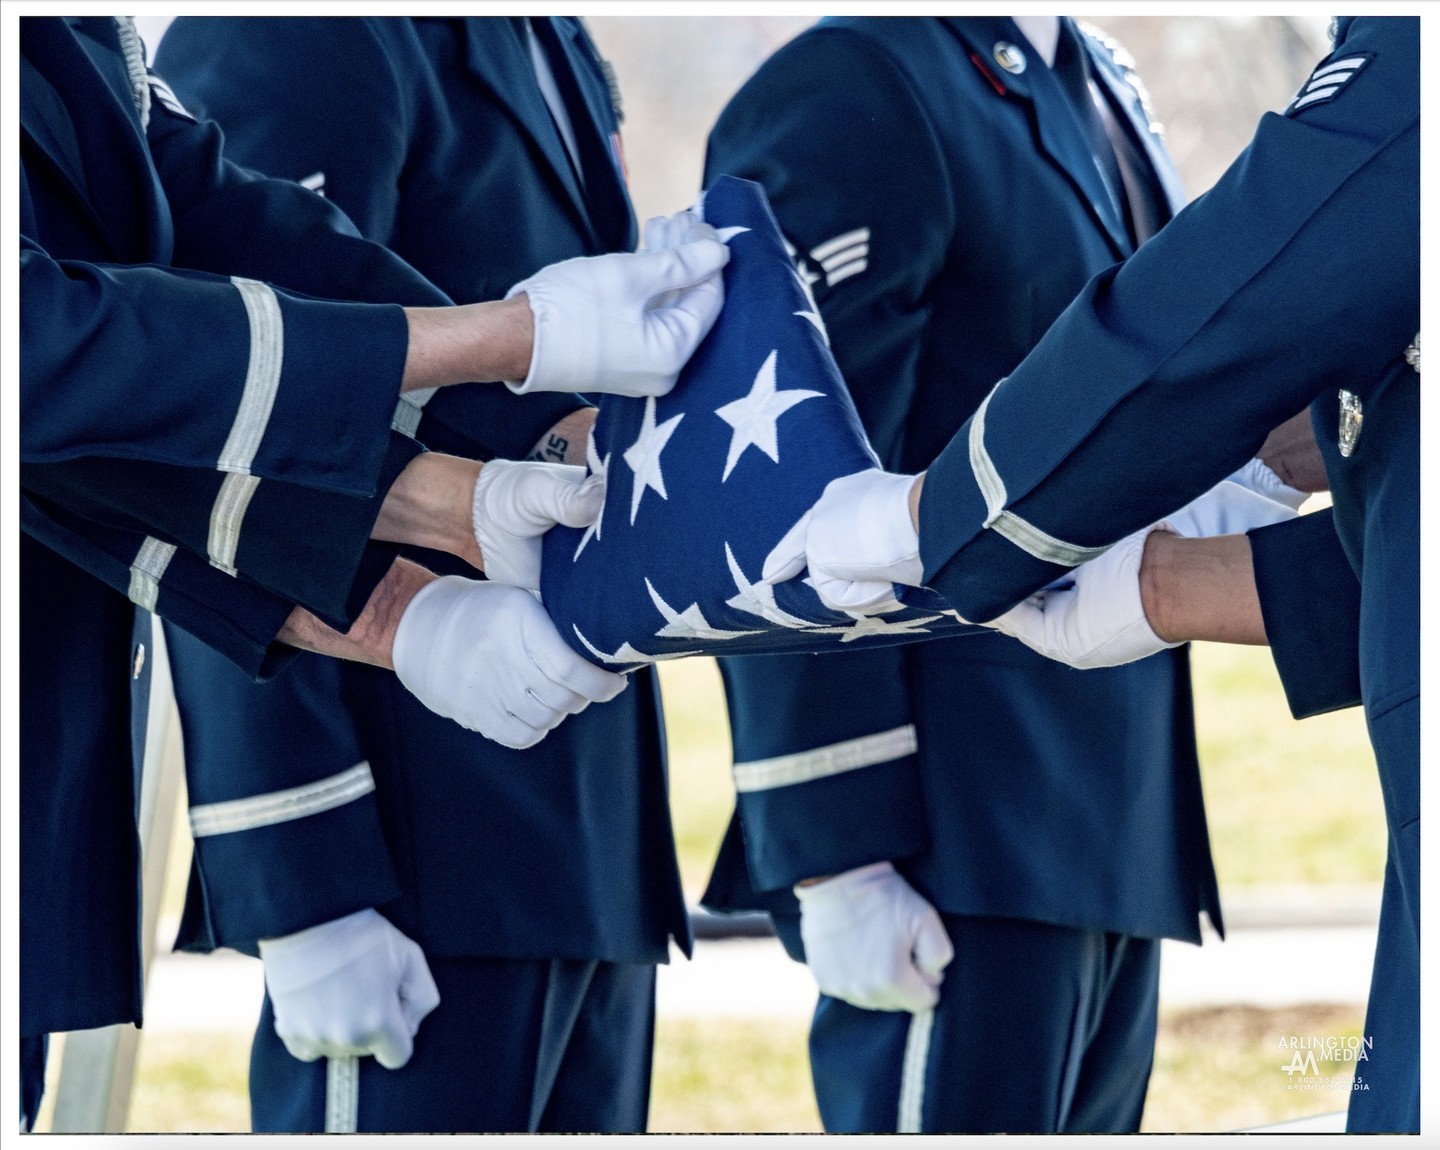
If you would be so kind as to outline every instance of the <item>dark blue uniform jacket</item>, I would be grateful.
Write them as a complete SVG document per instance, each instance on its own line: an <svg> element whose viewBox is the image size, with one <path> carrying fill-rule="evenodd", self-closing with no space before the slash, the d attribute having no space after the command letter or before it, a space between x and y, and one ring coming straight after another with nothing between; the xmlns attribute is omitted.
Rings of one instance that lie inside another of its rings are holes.
<svg viewBox="0 0 1440 1150"><path fill-rule="evenodd" d="M302 656L288 674L259 687L183 636L175 646L176 682L186 733L197 868L181 946L251 946L256 938L285 933L368 906L379 906L430 954L664 962L671 935L688 947L688 923L678 882L666 799L664 751L653 672L645 672L616 700L572 718L528 752L511 751L425 711L388 672ZM541 94L521 22L507 19L182 19L169 28L157 59L183 100L223 124L229 152L267 173L319 187L373 239L385 243L461 302L500 297L511 284L555 260L634 247L635 229L619 161L617 119L599 56L580 23L559 17L538 23L577 138L581 169L576 172ZM465 398L441 391L426 403L415 432L428 446L470 454ZM438 555L415 556L434 568L465 572Z"/></svg>
<svg viewBox="0 0 1440 1150"><path fill-rule="evenodd" d="M1080 928L1199 941L1199 911L1221 925L1195 749L1186 652L1178 649L1127 667L1083 674L1050 662L995 633L867 653L722 660L731 713L740 826L731 827L706 899L710 905L786 907L795 880L890 858L923 894L945 912L1018 917ZM710 136L707 174L729 173L762 181L819 304L837 358L884 466L917 471L939 451L999 378L1015 366L1090 277L1132 253L1126 209L1106 188L1083 130L1056 79L1009 18L826 20L779 51L733 99ZM1147 195L1134 208L1149 231L1179 206L1179 183L1124 51L1087 33L1082 47ZM1005 43L1030 56L1024 71L1005 71L994 54ZM1084 394L1090 381L1076 377L1056 407Z"/></svg>
<svg viewBox="0 0 1440 1150"><path fill-rule="evenodd" d="M21 1032L27 1036L140 1018L134 806L149 664L135 644L149 638L149 615L132 641L134 602L178 621L254 676L278 664L273 638L296 601L341 624L353 617L391 556L365 544L381 490L420 446L390 429L405 351L403 304L444 304L448 298L386 250L363 240L338 210L292 184L264 179L223 160L217 127L194 119L145 65L130 21L28 17L20 21L21 431ZM524 450L555 415L523 429L519 401L501 387L471 390L501 448ZM131 743L131 688L141 719Z"/></svg>
<svg viewBox="0 0 1440 1150"><path fill-rule="evenodd" d="M1418 1122L1419 848L1419 213L1419 20L1411 17L1339 20L1335 45L1281 114L1265 115L1251 144L1222 178L1129 262L1094 279L1026 358L929 467L920 511L926 579L970 619L991 617L1094 551L1162 516L1243 464L1277 423L1309 405L1334 499L1333 515L1252 535L1267 630L1297 714L1362 701L1379 767L1391 845L1370 1009L1377 1053L1363 1072L1373 1087L1352 1093L1351 1128L1408 1129ZM1086 402L1061 406L1051 398L1078 381Z"/></svg>

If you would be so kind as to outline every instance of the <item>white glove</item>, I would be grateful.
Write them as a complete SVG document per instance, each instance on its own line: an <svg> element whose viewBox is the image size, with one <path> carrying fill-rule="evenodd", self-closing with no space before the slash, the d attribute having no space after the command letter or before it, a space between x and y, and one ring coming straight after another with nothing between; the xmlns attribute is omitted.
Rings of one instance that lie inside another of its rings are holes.
<svg viewBox="0 0 1440 1150"><path fill-rule="evenodd" d="M539 462L494 460L482 466L472 496L472 523L475 539L483 554L485 574L492 581L514 585L533 591L539 591L542 551L541 536L557 523L576 528L590 526L601 512L605 496L604 477L597 475L587 479L584 467Z"/></svg>
<svg viewBox="0 0 1440 1150"><path fill-rule="evenodd" d="M767 555L762 572L764 582L774 584L793 578L808 566L810 582L824 604L834 610L872 613L897 608L893 584L920 586L924 575L918 536L910 516L909 497L917 476L892 474L874 468L830 481L820 498Z"/></svg>
<svg viewBox="0 0 1440 1150"><path fill-rule="evenodd" d="M716 232L693 210L684 210L668 216L659 216L648 219L642 227L642 238L644 249L652 252L672 249L701 238L716 238Z"/></svg>
<svg viewBox="0 0 1440 1150"><path fill-rule="evenodd" d="M936 910L899 875L888 861L853 869L819 883L794 888L801 905L801 932L808 965L822 993L864 1009L921 1012L937 1005L944 967L953 959L954 949Z"/></svg>
<svg viewBox="0 0 1440 1150"><path fill-rule="evenodd" d="M506 746L521 749L536 744L568 715L580 713L592 701L609 701L628 685L626 677L590 664L567 645L536 598L518 587L449 576L434 580L416 594L400 618L391 654L398 678L428 708Z"/></svg>
<svg viewBox="0 0 1440 1150"><path fill-rule="evenodd" d="M292 1057L308 1062L319 1058L374 1055L381 1065L391 1070L404 1066L411 1057L414 1036L423 1018L439 1004L439 995L421 948L372 908L292 934L260 941L259 948L274 1014L274 1028Z"/></svg>
<svg viewBox="0 0 1440 1150"><path fill-rule="evenodd" d="M1284 505L1297 512L1301 506L1309 497L1308 493L1287 485L1270 467L1257 457L1252 459L1229 477L1229 481Z"/></svg>
<svg viewBox="0 0 1440 1150"><path fill-rule="evenodd" d="M1156 529L1191 538L1243 533L1253 528L1294 518L1294 509L1227 480L1160 522L1124 538L1098 558L1073 570L1071 583L1038 592L988 624L1048 657L1081 669L1110 666L1131 662L1176 645L1156 636L1144 612L1138 576L1147 537Z"/></svg>
<svg viewBox="0 0 1440 1150"><path fill-rule="evenodd" d="M549 266L509 289L506 299L525 292L534 317L534 341L529 371L524 381L506 383L514 391L604 392L632 396L657 396L669 393L685 363L716 321L723 303L722 269L729 260L729 249L717 239L714 229L696 220L689 228L693 238L671 249L571 259Z"/></svg>

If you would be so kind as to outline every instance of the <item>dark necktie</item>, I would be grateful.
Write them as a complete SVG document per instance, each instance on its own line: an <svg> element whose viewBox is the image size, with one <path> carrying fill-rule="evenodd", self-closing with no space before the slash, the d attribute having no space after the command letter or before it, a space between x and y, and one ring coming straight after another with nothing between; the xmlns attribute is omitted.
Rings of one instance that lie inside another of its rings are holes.
<svg viewBox="0 0 1440 1150"><path fill-rule="evenodd" d="M560 42L552 20L546 17L534 17L532 24L537 40L545 54L570 120L576 143L586 200L593 223L608 247L624 246L624 238L629 226L629 210L614 158L580 90L569 58Z"/></svg>
<svg viewBox="0 0 1440 1150"><path fill-rule="evenodd" d="M1066 96L1082 128L1094 159L1111 198L1113 207L1124 222L1127 234L1135 241L1135 231L1124 180L1103 119L1090 92L1090 74L1087 54L1075 30L1063 19L1052 72Z"/></svg>

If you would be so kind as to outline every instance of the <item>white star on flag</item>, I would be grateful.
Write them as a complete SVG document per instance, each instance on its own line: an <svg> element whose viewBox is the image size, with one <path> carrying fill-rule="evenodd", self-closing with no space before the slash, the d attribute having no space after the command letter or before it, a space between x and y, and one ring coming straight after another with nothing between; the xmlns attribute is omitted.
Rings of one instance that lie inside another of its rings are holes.
<svg viewBox="0 0 1440 1150"><path fill-rule="evenodd" d="M726 557L738 594L726 601L728 606L747 613L756 615L772 623L791 628L803 629L815 626L808 621L790 614L779 608L775 601L774 587L764 583L752 583L747 579L734 556L728 541L725 546Z"/></svg>
<svg viewBox="0 0 1440 1150"><path fill-rule="evenodd" d="M648 654L635 649L627 640L614 653L608 654L602 651L589 641L577 625L572 624L572 628L580 641L595 658L605 663L618 664L638 663L685 657L685 652L656 655Z"/></svg>
<svg viewBox="0 0 1440 1150"><path fill-rule="evenodd" d="M775 462L779 462L777 423L779 417L795 405L809 398L823 397L821 392L801 389L778 391L776 385L777 351L772 350L760 368L748 394L717 409L714 413L733 428L722 480L726 480L746 448L756 446Z"/></svg>
<svg viewBox="0 0 1440 1150"><path fill-rule="evenodd" d="M657 609L666 621L666 626L655 633L657 637L690 640L727 640L762 633L757 631L733 631L714 628L704 616L698 604L693 603L683 612L676 612L659 594L647 577L645 583L650 596Z"/></svg>
<svg viewBox="0 0 1440 1150"><path fill-rule="evenodd" d="M798 283L804 293L810 309L792 313L798 317L804 318L814 326L824 340L826 347L831 346L827 331L810 287L811 280L807 280L798 268L795 274Z"/></svg>
<svg viewBox="0 0 1440 1150"><path fill-rule="evenodd" d="M860 639L880 636L887 637L909 634L929 634L929 629L923 625L939 621L940 615L934 615L888 623L881 616L847 612L855 621L854 626L817 629L815 633L840 634L842 643L848 643Z"/></svg>
<svg viewBox="0 0 1440 1150"><path fill-rule="evenodd" d="M595 441L593 423L587 438L586 459L590 474L600 476L602 486L608 483L608 468L611 457L609 453L601 460ZM586 528L574 552L574 559L577 560L591 538L601 539L604 506L593 523Z"/></svg>
<svg viewBox="0 0 1440 1150"><path fill-rule="evenodd" d="M655 421L655 397L649 396L646 401L640 433L634 444L623 453L623 458L634 474L632 493L630 523L634 525L640 503L646 488L654 488L662 499L667 499L660 459L660 455L682 418L684 413L678 414L657 427Z"/></svg>
<svg viewBox="0 0 1440 1150"><path fill-rule="evenodd" d="M740 226L717 228L717 235L720 242L727 244L734 238L739 235L750 231L751 228Z"/></svg>

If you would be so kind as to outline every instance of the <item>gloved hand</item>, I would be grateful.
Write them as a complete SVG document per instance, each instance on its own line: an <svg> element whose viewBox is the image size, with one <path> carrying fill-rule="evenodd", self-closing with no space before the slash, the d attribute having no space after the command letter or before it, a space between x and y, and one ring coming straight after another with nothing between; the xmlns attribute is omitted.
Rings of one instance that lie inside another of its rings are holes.
<svg viewBox="0 0 1440 1150"><path fill-rule="evenodd" d="M936 1006L944 967L953 959L954 949L936 910L899 875L889 861L859 867L813 885L794 887L801 906L801 931L808 965L822 993L864 1009L920 1012Z"/></svg>
<svg viewBox="0 0 1440 1150"><path fill-rule="evenodd" d="M701 238L716 238L716 233L694 210L685 210L668 215L648 218L642 228L642 242L645 250L654 252L672 249Z"/></svg>
<svg viewBox="0 0 1440 1150"><path fill-rule="evenodd" d="M820 498L767 555L762 572L764 582L774 584L793 578L808 567L810 582L824 604L835 610L874 613L896 608L893 584L920 586L923 576L918 537L910 516L909 497L917 476L892 474L874 468L830 481Z"/></svg>
<svg viewBox="0 0 1440 1150"><path fill-rule="evenodd" d="M1310 495L1306 492L1299 490L1286 484L1267 464L1257 457L1252 459L1230 476L1228 480L1248 490L1280 503L1296 512Z"/></svg>
<svg viewBox="0 0 1440 1150"><path fill-rule="evenodd" d="M535 744L569 715L580 713L592 701L609 701L628 685L625 677L582 660L564 641L536 597L519 588L447 575L428 584L415 595L399 619L391 655L398 678L426 707L508 747L523 749Z"/></svg>
<svg viewBox="0 0 1440 1150"><path fill-rule="evenodd" d="M539 591L542 551L541 536L558 522L576 528L590 525L602 511L605 493L603 476L587 477L583 467L549 463L494 460L482 466L472 495L472 522L475 539L482 552L487 579Z"/></svg>
<svg viewBox="0 0 1440 1150"><path fill-rule="evenodd" d="M684 364L713 325L723 305L722 269L729 260L729 249L717 239L713 228L696 221L689 229L692 239L665 250L576 258L549 266L509 289L506 299L525 292L534 317L534 340L529 372L524 381L506 383L514 391L606 392L631 396L660 396L671 390Z"/></svg>
<svg viewBox="0 0 1440 1150"><path fill-rule="evenodd" d="M1293 508L1227 480L1165 519L1120 540L1100 557L1073 570L1072 581L1036 593L988 624L1044 655L1076 668L1110 667L1136 660L1177 645L1157 637L1144 612L1138 577L1146 540L1153 530L1164 530L1190 538L1243 533L1251 529L1296 517Z"/></svg>
<svg viewBox="0 0 1440 1150"><path fill-rule="evenodd" d="M404 1066L411 1057L414 1037L423 1018L439 1004L438 992L421 948L372 908L288 935L260 941L259 948L274 1014L276 1032L293 1058L308 1062L319 1058L374 1055L381 1065L391 1070Z"/></svg>

